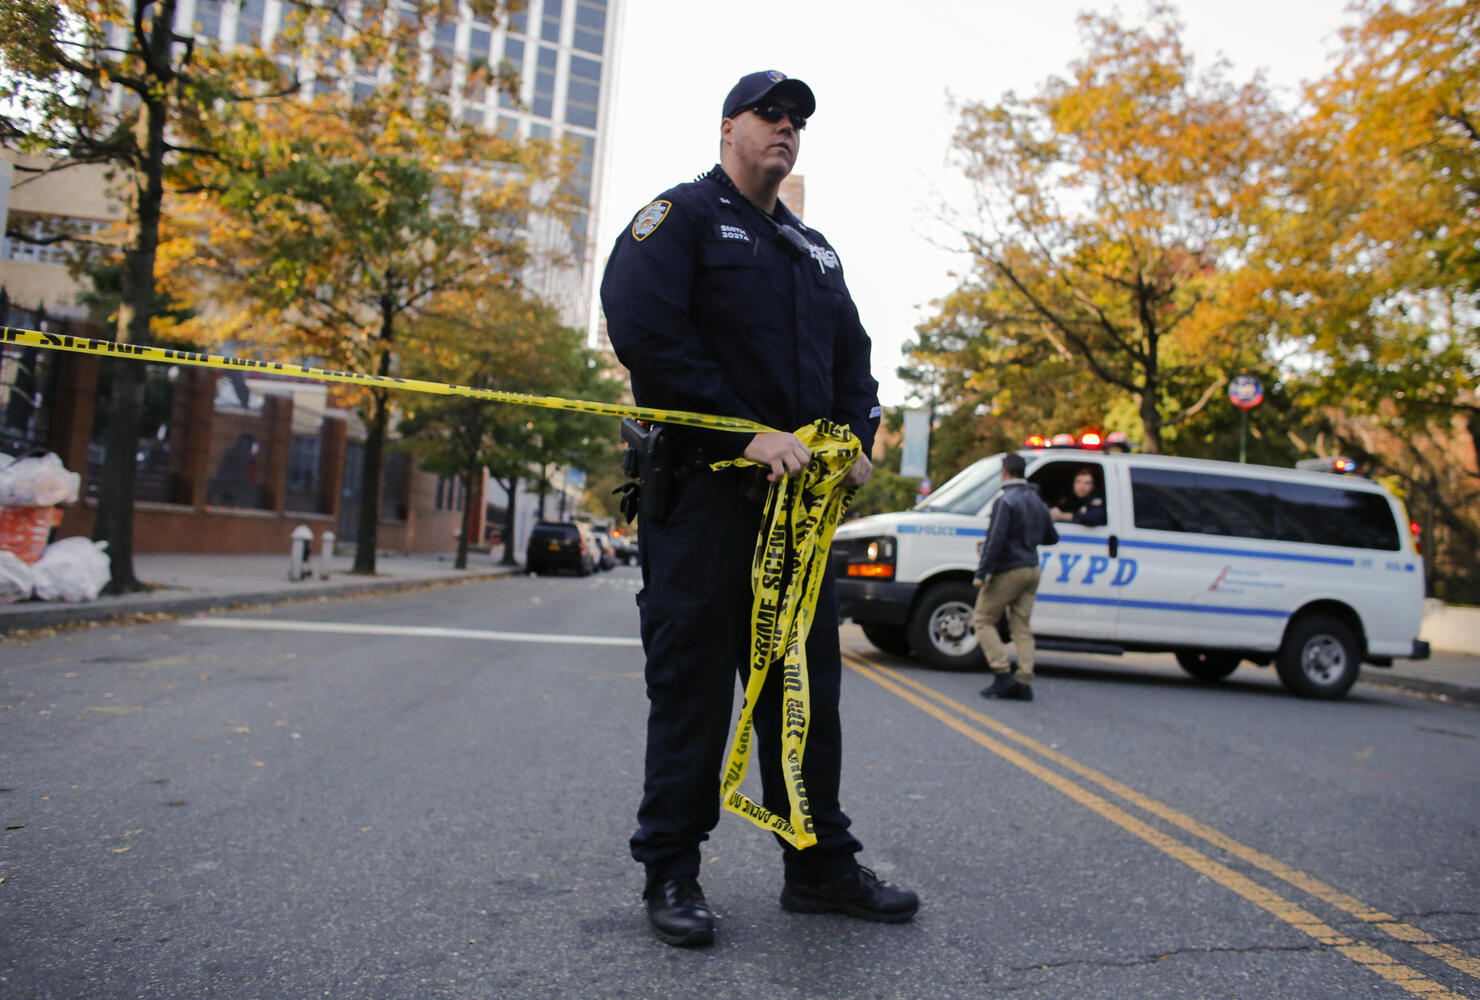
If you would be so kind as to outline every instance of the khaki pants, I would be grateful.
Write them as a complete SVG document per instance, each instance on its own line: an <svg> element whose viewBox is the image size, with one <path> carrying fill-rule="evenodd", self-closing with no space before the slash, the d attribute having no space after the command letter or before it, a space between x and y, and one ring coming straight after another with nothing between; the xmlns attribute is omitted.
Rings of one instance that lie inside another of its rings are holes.
<svg viewBox="0 0 1480 1000"><path fill-rule="evenodd" d="M1011 637L1016 647L1018 662L1017 681L1030 685L1033 679L1035 646L1030 627L1030 620L1041 572L1036 565L1012 569L992 575L978 593L973 616L975 631L989 667L996 673L1006 673L1010 668L1008 653L997 633L996 624L1006 609Z"/></svg>

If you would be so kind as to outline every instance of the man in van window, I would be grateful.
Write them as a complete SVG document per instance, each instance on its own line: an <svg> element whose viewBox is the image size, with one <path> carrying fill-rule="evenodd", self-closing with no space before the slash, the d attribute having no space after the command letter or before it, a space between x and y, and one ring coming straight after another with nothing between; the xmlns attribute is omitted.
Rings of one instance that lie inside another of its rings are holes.
<svg viewBox="0 0 1480 1000"><path fill-rule="evenodd" d="M988 527L973 585L979 588L972 621L987 662L995 676L992 684L980 692L984 697L1032 701L1035 645L1029 624L1040 576L1037 546L1056 544L1059 538L1049 511L1036 485L1024 479L1026 463L1021 455L1009 452L1002 461L1002 486L986 507ZM996 623L1006 610L1010 634L1018 652L1018 673L1014 679L1006 650L996 631Z"/></svg>
<svg viewBox="0 0 1480 1000"><path fill-rule="evenodd" d="M1056 502L1050 510L1050 515L1055 522L1071 522L1090 527L1104 526L1107 522L1107 517L1104 498L1096 486L1096 477L1093 469L1084 465L1076 471L1071 492Z"/></svg>

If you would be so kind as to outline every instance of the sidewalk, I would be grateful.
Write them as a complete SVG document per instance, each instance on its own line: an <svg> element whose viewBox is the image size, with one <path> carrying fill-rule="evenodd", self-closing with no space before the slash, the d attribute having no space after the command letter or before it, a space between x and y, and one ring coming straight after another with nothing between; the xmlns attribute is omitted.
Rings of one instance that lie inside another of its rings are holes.
<svg viewBox="0 0 1480 1000"><path fill-rule="evenodd" d="M135 573L141 581L156 586L150 591L75 604L30 601L0 606L0 633L48 628L79 622L103 622L116 617L144 614L184 615L233 606L276 603L319 597L338 597L492 578L522 572L522 567L501 566L488 553L470 552L467 570L454 570L452 555L379 555L374 577L351 575L352 556L339 556L332 561L328 580L315 576L297 583L287 580L287 555L140 555L135 558ZM1459 652L1436 651L1428 661L1396 660L1392 668L1363 667L1359 683L1402 688L1438 697L1480 705L1480 656Z"/></svg>
<svg viewBox="0 0 1480 1000"><path fill-rule="evenodd" d="M353 556L337 556L331 561L328 579L318 577L316 559L310 563L316 574L299 582L288 580L288 555L136 555L133 565L138 579L154 589L122 596L102 596L92 602L76 603L28 601L0 606L0 633L47 628L79 622L103 622L115 617L148 614L180 615L233 606L274 603L320 597L338 597L411 588L431 584L485 580L524 571L521 566L498 566L497 555L470 551L466 571L453 568L454 555L377 555L375 576L352 575Z"/></svg>

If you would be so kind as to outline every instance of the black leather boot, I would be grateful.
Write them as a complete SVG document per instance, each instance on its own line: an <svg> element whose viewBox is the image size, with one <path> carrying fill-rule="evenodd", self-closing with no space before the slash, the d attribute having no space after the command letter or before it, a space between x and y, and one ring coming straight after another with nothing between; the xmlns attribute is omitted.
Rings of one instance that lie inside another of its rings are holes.
<svg viewBox="0 0 1480 1000"><path fill-rule="evenodd" d="M872 870L861 866L852 872L825 883L813 885L786 881L780 896L781 907L791 912L814 914L835 912L870 921L895 923L909 921L918 910L919 900L914 892L889 885L879 880Z"/></svg>
<svg viewBox="0 0 1480 1000"><path fill-rule="evenodd" d="M643 894L647 904L648 916L660 939L668 944L681 947L711 944L714 938L714 916L708 907L698 881L691 877L658 880L648 884Z"/></svg>

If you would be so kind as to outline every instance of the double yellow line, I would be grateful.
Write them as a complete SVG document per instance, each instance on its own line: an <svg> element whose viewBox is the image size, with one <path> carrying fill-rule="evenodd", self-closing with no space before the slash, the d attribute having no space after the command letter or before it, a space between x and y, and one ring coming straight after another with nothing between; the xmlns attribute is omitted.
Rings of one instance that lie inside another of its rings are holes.
<svg viewBox="0 0 1480 1000"><path fill-rule="evenodd" d="M1188 816L896 670L869 661L844 650L844 661L855 671L1012 764L1030 774L1118 826L1263 909L1314 940L1417 996L1460 1000L1460 995L1373 947L1342 934L1304 908L1141 819L1089 787L1094 786L1248 864L1387 934L1391 939L1413 947L1471 977L1480 978L1480 961L1426 933L1258 850L1241 843ZM1084 780L1078 783L1043 762L1050 763Z"/></svg>

